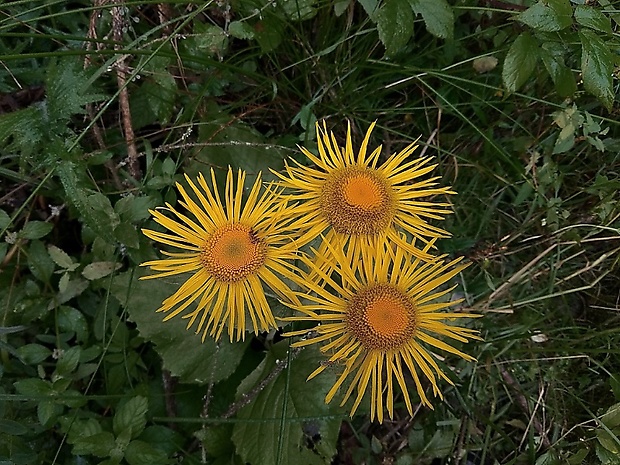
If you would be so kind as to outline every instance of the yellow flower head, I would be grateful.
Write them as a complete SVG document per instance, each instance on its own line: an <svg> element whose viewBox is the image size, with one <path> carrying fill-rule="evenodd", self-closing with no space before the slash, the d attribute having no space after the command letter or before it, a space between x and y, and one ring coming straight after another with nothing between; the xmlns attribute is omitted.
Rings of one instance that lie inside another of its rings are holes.
<svg viewBox="0 0 620 465"><path fill-rule="evenodd" d="M185 273L193 273L174 294L165 300L158 311L167 313L164 322L176 316L193 303L197 302L194 310L182 316L188 320L187 329L197 323L196 330L205 339L208 333L218 340L226 324L231 342L235 333L237 340L245 337L246 315L250 317L254 332L269 330L277 325L265 296L263 282L277 293L280 298L298 300L278 276L290 277L294 276L289 260L295 259L297 247L288 237L290 221L284 213L286 204L278 200L278 193L266 188L261 195L261 180L259 175L243 205L245 173L239 170L235 189L232 171L229 167L226 182L224 205L220 198L213 169L210 176L215 189L211 190L202 174L198 177L198 186L186 175L186 180L198 201L197 203L178 182L177 187L183 199L180 203L194 218L178 211L169 204L164 209L177 218L171 219L159 210L151 210L154 220L170 232L142 229L145 235L157 242L184 250L180 253L161 251L169 258L142 263L158 273L142 279L158 278Z"/></svg>
<svg viewBox="0 0 620 465"><path fill-rule="evenodd" d="M329 133L324 122L322 128L316 123L319 157L302 147L302 151L316 167L307 167L295 162L296 166L286 165L286 175L276 173L284 186L294 190L292 197L301 203L296 208L299 227L306 231L299 240L300 245L309 242L326 231L325 240L330 243L349 244L353 254L358 256L362 249L374 246L387 240L410 249L412 253L428 260L428 255L424 256L408 242L401 239L402 231L418 239L445 237L450 235L445 231L428 223L428 219L443 219L446 214L450 213L449 204L423 200L435 195L453 194L449 187L436 187L437 177L420 179L434 169L436 165L429 165L430 157L408 160L417 146L413 143L397 154L390 156L382 165L377 166L381 150L380 145L367 157L370 135L376 123L371 124L357 154L353 152L350 123L348 129L345 148L340 148L333 133ZM325 253L327 249L323 246L319 251Z"/></svg>
<svg viewBox="0 0 620 465"><path fill-rule="evenodd" d="M442 286L467 266L459 264L460 258L446 264L440 257L432 261L424 261L399 247L392 251L390 245L381 245L376 253L363 251L362 261L353 260L339 249L330 245L330 260L336 259L332 273L326 272L321 264L309 259L303 259L316 278L300 277L298 283L311 291L305 297L310 303L290 306L304 315L288 318L289 321L307 321L317 323L314 328L289 332L287 336L310 335L292 345L299 346L321 343L321 351L330 358L310 375L309 379L319 374L329 365L343 366L342 372L325 399L329 403L350 374L352 378L341 404L343 406L357 387L357 395L351 411L352 416L362 400L369 384L371 388L371 421L376 418L382 423L384 414L384 396L389 416L393 418L394 378L402 391L408 411L412 415L412 406L404 376L404 368L412 374L421 403L433 408L420 381L422 376L429 380L435 396L443 397L437 382L440 377L452 384L439 366L430 350L439 349L471 361L473 358L436 337L441 336L461 342L479 338L475 330L446 324L450 320L480 316L475 314L442 311L460 301L445 302L440 299L455 288ZM431 240L422 251L427 252L435 240ZM318 256L319 261L327 258Z"/></svg>

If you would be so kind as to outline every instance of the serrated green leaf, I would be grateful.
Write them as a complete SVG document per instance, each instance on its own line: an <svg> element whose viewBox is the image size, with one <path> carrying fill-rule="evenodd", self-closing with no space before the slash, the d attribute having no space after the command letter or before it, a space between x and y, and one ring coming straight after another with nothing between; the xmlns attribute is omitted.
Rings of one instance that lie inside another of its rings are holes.
<svg viewBox="0 0 620 465"><path fill-rule="evenodd" d="M379 37L386 50L386 55L391 56L396 53L407 44L413 32L413 14L407 0L391 0L388 2L384 2L380 7L375 16Z"/></svg>
<svg viewBox="0 0 620 465"><path fill-rule="evenodd" d="M105 277L109 275L113 272L121 268L122 264L117 262L95 262L87 265L82 272L82 276L89 280L93 280L98 279Z"/></svg>
<svg viewBox="0 0 620 465"><path fill-rule="evenodd" d="M263 53L268 53L274 50L279 46L283 39L282 27L280 21L274 16L269 15L254 24L255 39L259 44Z"/></svg>
<svg viewBox="0 0 620 465"><path fill-rule="evenodd" d="M613 32L611 26L611 19L604 14L598 9L591 6L581 5L577 5L574 12L575 20L582 26L586 27L605 33L612 34Z"/></svg>
<svg viewBox="0 0 620 465"><path fill-rule="evenodd" d="M320 464L329 463L335 454L340 420L316 420L323 415L331 415L337 407L325 404L324 399L325 395L335 380L335 375L326 372L306 383L306 378L324 358L316 348L305 348L291 363L289 374L286 369L281 371L260 393L251 403L238 412L239 423L235 423L232 436L237 452L245 462L250 462L254 465L266 465L295 463ZM317 430L320 437L320 442L313 451L306 440L303 427L314 421L313 430ZM270 353L269 358L260 369L262 378L275 367L276 361ZM312 417L312 420L304 421L304 417Z"/></svg>
<svg viewBox="0 0 620 465"><path fill-rule="evenodd" d="M45 246L41 241L36 240L31 243L28 249L28 266L33 275L42 282L47 283L52 275L55 267L53 262L49 255Z"/></svg>
<svg viewBox="0 0 620 465"><path fill-rule="evenodd" d="M173 294L179 287L180 283L173 283L168 280L139 280L138 276L147 274L145 270L141 269L134 273L128 272L115 276L110 291L127 309L131 320L135 322L142 337L153 342L164 363L164 367L183 382L198 383L218 382L227 378L235 371L249 343L249 338L242 342L231 343L224 338L217 343L208 337L202 344L201 337L186 329L187 321L179 317L163 322L163 315L156 312L163 300Z"/></svg>
<svg viewBox="0 0 620 465"><path fill-rule="evenodd" d="M435 36L444 39L451 39L453 35L455 18L452 8L446 0L409 0L411 7L416 13L421 15L428 31Z"/></svg>
<svg viewBox="0 0 620 465"><path fill-rule="evenodd" d="M127 222L123 222L117 226L114 231L114 234L118 242L130 248L137 249L140 247L140 235L137 230L137 228L132 224Z"/></svg>
<svg viewBox="0 0 620 465"><path fill-rule="evenodd" d="M96 234L111 243L115 243L115 239L113 231L120 221L116 213L113 209L108 198L104 195L100 193L93 193L89 194L86 190L78 186L78 171L83 171L83 168L79 168L76 164L70 161L61 161L57 166L56 173L57 173L69 200L78 210L85 224L89 226Z"/></svg>
<svg viewBox="0 0 620 465"><path fill-rule="evenodd" d="M564 63L564 52L562 48L555 43L548 42L543 44L539 51L541 59L551 78L554 83L557 93L562 97L572 96L577 91L577 85L572 70L567 67Z"/></svg>
<svg viewBox="0 0 620 465"><path fill-rule="evenodd" d="M72 271L79 265L74 263L70 256L65 252L59 248L53 245L48 245L48 252L50 256L55 263L62 268Z"/></svg>
<svg viewBox="0 0 620 465"><path fill-rule="evenodd" d="M533 73L539 54L537 41L527 32L523 32L517 38L511 46L505 59L502 74L502 78L505 86L509 92L516 92L529 78Z"/></svg>
<svg viewBox="0 0 620 465"><path fill-rule="evenodd" d="M281 0L279 5L281 5L284 11L289 18L295 21L301 21L310 19L316 15L316 9L314 6L317 0Z"/></svg>
<svg viewBox="0 0 620 465"><path fill-rule="evenodd" d="M156 202L154 198L149 196L136 196L130 194L117 201L114 207L115 212L117 213L124 222L136 223L150 217L150 214L148 210L153 208L156 206Z"/></svg>
<svg viewBox="0 0 620 465"><path fill-rule="evenodd" d="M57 311L57 323L60 331L65 332L75 332L77 341L80 342L86 341L88 334L88 324L86 318L80 311L72 307L63 305Z"/></svg>
<svg viewBox="0 0 620 465"><path fill-rule="evenodd" d="M572 24L572 9L569 0L548 0L544 2L539 1L517 16L517 20L539 31L546 32L552 32L562 30Z"/></svg>
<svg viewBox="0 0 620 465"><path fill-rule="evenodd" d="M142 396L135 396L119 407L113 419L113 431L118 435L125 430L129 430L131 439L137 437L142 431L146 424L146 414L148 410L148 400Z"/></svg>
<svg viewBox="0 0 620 465"><path fill-rule="evenodd" d="M616 435L605 430L601 428L597 428L596 432L596 436L599 443L608 451L614 454L618 458L620 459L620 439Z"/></svg>
<svg viewBox="0 0 620 465"><path fill-rule="evenodd" d="M11 223L11 219L10 217L4 210L0 209L0 232L8 228Z"/></svg>
<svg viewBox="0 0 620 465"><path fill-rule="evenodd" d="M249 25L245 22L239 21L232 21L229 26L229 34L233 37L240 39L249 40L254 38L254 29Z"/></svg>
<svg viewBox="0 0 620 465"><path fill-rule="evenodd" d="M25 434L30 430L23 425L19 422L7 419L0 419L0 433L7 434L7 435L16 436Z"/></svg>
<svg viewBox="0 0 620 465"><path fill-rule="evenodd" d="M23 229L19 232L19 236L25 239L31 240L39 239L45 236L51 232L53 228L53 224L41 221L31 221L25 224Z"/></svg>
<svg viewBox="0 0 620 465"><path fill-rule="evenodd" d="M37 406L37 416L40 424L45 427L50 427L56 419L63 411L63 407L53 400L42 400Z"/></svg>
<svg viewBox="0 0 620 465"><path fill-rule="evenodd" d="M112 433L105 431L90 436L77 438L74 444L72 453L75 455L84 455L88 454L97 456L98 457L109 457L111 452L115 446L115 440Z"/></svg>
<svg viewBox="0 0 620 465"><path fill-rule="evenodd" d="M135 440L129 443L125 451L124 458L131 465L164 465L169 463L167 456L164 452L143 441Z"/></svg>
<svg viewBox="0 0 620 465"><path fill-rule="evenodd" d="M620 403L616 403L608 409L606 413L601 417L601 421L607 428L612 429L616 428L616 427L620 426Z"/></svg>
<svg viewBox="0 0 620 465"><path fill-rule="evenodd" d="M56 366L55 374L61 377L65 377L71 374L77 367L79 361L81 350L80 346L75 346L70 348L63 352Z"/></svg>
<svg viewBox="0 0 620 465"><path fill-rule="evenodd" d="M598 98L610 112L612 107L614 98L612 75L613 67L613 57L608 44L606 43L592 31L586 29L579 31L579 35L582 45L581 67L583 83L586 91Z"/></svg>
<svg viewBox="0 0 620 465"><path fill-rule="evenodd" d="M35 365L40 363L49 357L53 353L49 349L39 344L33 343L31 344L27 344L17 348L17 352L25 364Z"/></svg>
<svg viewBox="0 0 620 465"><path fill-rule="evenodd" d="M103 94L92 92L92 82L82 64L73 57L59 60L52 60L46 69L46 94L48 114L51 121L65 122L73 115L85 113L84 106L106 98Z"/></svg>
<svg viewBox="0 0 620 465"><path fill-rule="evenodd" d="M89 284L88 281L78 278L69 281L64 290L59 291L55 299L51 300L48 305L48 310L51 310L56 307L63 304L76 297L80 295L87 289Z"/></svg>
<svg viewBox="0 0 620 465"><path fill-rule="evenodd" d="M18 381L13 384L17 392L22 395L31 397L35 397L47 396L52 392L52 388L49 382L34 378L30 378Z"/></svg>

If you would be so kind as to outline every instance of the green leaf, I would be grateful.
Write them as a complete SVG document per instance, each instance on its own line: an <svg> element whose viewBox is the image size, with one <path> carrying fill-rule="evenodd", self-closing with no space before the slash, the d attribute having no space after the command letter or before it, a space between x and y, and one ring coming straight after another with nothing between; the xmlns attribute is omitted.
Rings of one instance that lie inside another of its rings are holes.
<svg viewBox="0 0 620 465"><path fill-rule="evenodd" d="M528 79L533 73L539 53L537 41L527 32L523 32L517 38L511 46L505 59L502 74L503 81L505 86L509 92L516 92Z"/></svg>
<svg viewBox="0 0 620 465"><path fill-rule="evenodd" d="M245 462L250 462L254 465L265 465L297 463L322 465L330 462L336 451L336 444L341 420L325 420L317 419L324 415L330 415L337 411L338 407L325 404L324 397L335 380L336 375L326 372L307 382L306 378L324 358L315 347L304 349L291 363L290 367L281 371L258 395L252 402L238 412L239 423L235 423L232 436L237 452ZM259 376L254 373L248 377L254 382L265 378L276 366L276 361L271 352L257 369ZM312 444L304 433L304 427L320 435L320 439L316 444Z"/></svg>
<svg viewBox="0 0 620 465"><path fill-rule="evenodd" d="M164 452L143 441L135 440L129 443L125 451L124 459L131 465L164 465L169 463L167 456Z"/></svg>
<svg viewBox="0 0 620 465"><path fill-rule="evenodd" d="M249 40L254 38L254 29L249 25L245 22L239 21L232 21L229 26L229 30L228 31L231 36L236 38L241 39Z"/></svg>
<svg viewBox="0 0 620 465"><path fill-rule="evenodd" d="M279 3L288 17L295 21L301 21L310 19L316 15L316 9L314 6L317 0L281 0Z"/></svg>
<svg viewBox="0 0 620 465"><path fill-rule="evenodd" d="M17 352L25 364L35 365L40 363L49 357L53 353L49 349L39 344L33 343L31 344L27 344L17 348Z"/></svg>
<svg viewBox="0 0 620 465"><path fill-rule="evenodd" d="M17 392L18 393L25 396L37 398L38 397L44 397L48 395L52 392L52 388L49 383L49 382L34 378L29 378L22 380L18 381L13 384Z"/></svg>
<svg viewBox="0 0 620 465"><path fill-rule="evenodd" d="M70 348L63 352L56 366L55 374L61 377L65 377L71 374L77 367L79 361L81 350L80 346L75 346Z"/></svg>
<svg viewBox="0 0 620 465"><path fill-rule="evenodd" d="M56 171L60 179L69 200L78 210L85 224L89 226L96 234L109 242L116 243L113 232L114 228L118 225L119 221L118 215L113 210L108 197L100 193L94 193L90 194L84 189L78 186L79 181L78 174L79 169L76 164L70 161L61 161L58 165Z"/></svg>
<svg viewBox="0 0 620 465"><path fill-rule="evenodd" d="M375 17L377 24L379 38L385 47L387 56L392 56L407 44L413 33L413 14L407 0L391 0L381 5Z"/></svg>
<svg viewBox="0 0 620 465"><path fill-rule="evenodd" d="M453 10L446 0L409 0L411 7L416 13L421 15L425 23L427 30L432 34L437 37L450 40L453 36L455 20Z"/></svg>
<svg viewBox="0 0 620 465"><path fill-rule="evenodd" d="M611 26L611 19L603 14L600 10L591 6L581 5L577 5L574 12L575 20L582 26L590 28L600 32L611 34L613 33Z"/></svg>
<svg viewBox="0 0 620 465"><path fill-rule="evenodd" d="M539 1L517 16L517 20L539 31L546 32L552 32L564 29L572 24L572 9L569 0L548 0L547 2Z"/></svg>
<svg viewBox="0 0 620 465"><path fill-rule="evenodd" d="M601 417L601 421L607 428L612 429L616 428L616 427L620 426L620 403L616 403L608 409L606 413Z"/></svg>
<svg viewBox="0 0 620 465"><path fill-rule="evenodd" d="M125 222L136 223L141 221L150 217L149 209L152 209L156 206L156 202L154 198L149 196L137 196L130 194L117 201L114 207L115 212L120 216L121 220Z"/></svg>
<svg viewBox="0 0 620 465"><path fill-rule="evenodd" d="M137 437L143 430L146 424L146 414L148 410L148 400L142 396L136 396L126 402L119 407L113 419L113 431L118 435L129 428L131 438Z"/></svg>
<svg viewBox="0 0 620 465"><path fill-rule="evenodd" d="M0 433L7 434L7 435L16 436L25 434L28 432L28 428L16 421L5 419L0 419Z"/></svg>
<svg viewBox="0 0 620 465"><path fill-rule="evenodd" d="M55 299L51 300L48 305L48 310L51 310L56 307L63 304L80 295L87 289L89 284L88 281L79 278L68 281L66 288L60 290Z"/></svg>
<svg viewBox="0 0 620 465"><path fill-rule="evenodd" d="M586 91L598 98L610 112L613 104L614 97L612 77L613 65L613 57L608 45L592 31L588 30L580 30L579 35L582 45L581 69L583 82Z"/></svg>
<svg viewBox="0 0 620 465"><path fill-rule="evenodd" d="M55 265L50 257L44 244L40 241L36 240L31 243L28 249L28 266L33 275L42 282L47 283L52 275Z"/></svg>
<svg viewBox="0 0 620 465"><path fill-rule="evenodd" d="M572 96L577 91L577 85L572 70L567 67L564 62L564 51L559 44L552 42L545 42L539 50L541 59L553 81L557 92L562 97Z"/></svg>
<svg viewBox="0 0 620 465"><path fill-rule="evenodd" d="M53 245L48 245L48 252L53 261L61 268L66 269L70 271L74 271L79 265L79 264L74 263L70 256L65 252L59 248Z"/></svg>
<svg viewBox="0 0 620 465"><path fill-rule="evenodd" d="M161 355L166 369L186 383L200 383L217 382L228 378L236 369L249 343L249 339L242 342L230 343L225 337L217 343L209 337L202 344L201 337L186 329L187 321L179 316L163 323L163 314L156 312L163 300L171 295L178 289L180 284L161 279L139 281L138 276L147 274L143 268L134 273L128 272L115 276L110 291L128 310L130 319L136 323L141 336L155 344L157 352Z"/></svg>
<svg viewBox="0 0 620 465"><path fill-rule="evenodd" d="M10 226L11 222L11 218L10 217L4 210L0 209L0 232L6 229Z"/></svg>
<svg viewBox="0 0 620 465"><path fill-rule="evenodd" d="M41 221L31 221L25 224L23 229L19 232L19 236L25 239L32 240L41 238L45 236L51 232L53 228L53 224Z"/></svg>
<svg viewBox="0 0 620 465"><path fill-rule="evenodd" d="M95 262L87 265L82 272L82 276L89 280L93 280L100 279L109 275L113 272L121 268L123 264L116 262Z"/></svg>
<svg viewBox="0 0 620 465"><path fill-rule="evenodd" d="M83 455L90 454L99 457L109 457L111 452L115 447L115 440L112 433L105 431L90 436L77 438L74 444L72 453L75 455Z"/></svg>
<svg viewBox="0 0 620 465"><path fill-rule="evenodd" d="M38 404L37 409L37 416L40 423L43 427L49 428L54 423L57 418L63 411L63 407L54 400L43 400Z"/></svg>
<svg viewBox="0 0 620 465"><path fill-rule="evenodd" d="M63 304L57 311L57 322L59 330L63 332L75 332L77 341L82 342L86 341L88 334L88 324L84 315L77 309Z"/></svg>

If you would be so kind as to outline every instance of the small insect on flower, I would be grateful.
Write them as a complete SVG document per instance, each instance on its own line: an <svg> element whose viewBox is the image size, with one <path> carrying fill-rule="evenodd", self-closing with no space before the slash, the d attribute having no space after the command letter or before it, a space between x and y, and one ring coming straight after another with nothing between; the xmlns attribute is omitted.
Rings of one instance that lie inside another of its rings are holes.
<svg viewBox="0 0 620 465"><path fill-rule="evenodd" d="M170 232L143 229L144 234L155 241L185 251L181 253L162 251L169 258L142 263L158 273L142 279L160 278L183 273L193 273L170 298L165 299L158 311L167 313L164 322L184 312L194 302L195 308L182 316L188 320L187 329L196 325L195 333L202 333L203 342L208 334L218 340L226 326L231 342L235 334L237 340L245 337L247 315L254 333L278 327L262 288L266 285L285 301L300 302L279 276L290 278L295 275L295 268L291 263L297 256L297 248L291 237L290 216L286 214L287 204L271 186L263 190L260 173L242 206L246 173L239 169L235 189L232 169L229 168L226 181L224 205L218 193L215 174L211 169L212 191L203 175L199 174L197 186L186 174L186 180L197 202L192 198L181 184L176 183L183 200L179 202L194 218L182 213L169 204L164 208L150 211L155 221ZM161 210L171 213L176 219L167 217Z"/></svg>
<svg viewBox="0 0 620 465"><path fill-rule="evenodd" d="M433 196L454 194L449 187L437 187L437 177L421 179L436 167L430 163L430 157L410 158L417 146L414 142L397 154L389 156L382 165L377 166L381 150L381 145L367 155L370 137L376 123L371 124L356 155L353 149L350 123L347 131L345 148L339 147L334 134L328 132L324 121L322 129L317 122L318 157L301 146L302 151L316 167L304 166L293 160L296 166L287 165L285 174L276 173L284 187L292 190L291 198L300 203L296 208L299 228L304 231L299 241L300 245L309 242L322 234L326 235L324 243L337 243L350 248L354 256L359 257L362 249L373 248L386 241L399 244L421 258L430 259L428 254L424 255L408 241L401 239L402 232L426 242L430 239L450 236L445 230L429 224L427 220L440 220L450 213L450 204L429 200ZM328 251L324 245L319 251L324 254Z"/></svg>
<svg viewBox="0 0 620 465"><path fill-rule="evenodd" d="M337 362L341 373L326 397L326 402L330 402L347 378L352 378L341 403L345 404L357 387L357 394L351 410L351 416L357 410L369 385L371 389L371 420L383 421L385 401L389 417L393 419L394 397L394 383L400 385L408 412L412 415L412 406L404 376L405 370L410 371L421 403L433 408L422 383L421 376L429 380L434 396L443 397L438 382L439 378L453 384L437 363L433 351L438 349L468 360L474 359L436 336L464 343L471 339L480 339L476 330L447 324L451 320L481 316L476 314L442 311L461 301L445 301L441 299L455 288L443 286L465 268L458 259L446 263L441 256L429 262L413 256L408 250L384 244L375 252L363 251L362 260L353 260L340 249L328 244L335 265L327 272L312 259L303 258L311 274L298 278L298 283L309 291L304 296L306 304L290 306L303 315L286 318L290 321L314 322L315 337L300 340L292 344L295 348L320 343L320 350L328 356L327 363L322 363L308 378L313 378ZM309 329L288 332L285 336L302 336ZM422 251L427 252L435 240L431 240Z"/></svg>

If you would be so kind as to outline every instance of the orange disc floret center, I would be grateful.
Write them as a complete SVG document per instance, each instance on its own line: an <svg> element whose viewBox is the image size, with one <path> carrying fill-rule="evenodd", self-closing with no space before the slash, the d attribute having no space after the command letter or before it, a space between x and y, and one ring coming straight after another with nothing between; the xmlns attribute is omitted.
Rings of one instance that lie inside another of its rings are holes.
<svg viewBox="0 0 620 465"><path fill-rule="evenodd" d="M339 233L351 235L375 235L389 227L394 214L393 190L389 182L376 172L365 167L346 167L341 169L333 171L326 180L321 193L321 210L332 227Z"/></svg>
<svg viewBox="0 0 620 465"><path fill-rule="evenodd" d="M388 284L375 284L357 293L351 300L347 309L346 320L348 330L359 339L361 343L369 349L386 350L397 349L414 336L416 328L416 309L409 297L395 286Z"/></svg>
<svg viewBox="0 0 620 465"><path fill-rule="evenodd" d="M239 281L254 273L264 264L266 256L266 246L264 241L260 239L250 227L238 223L221 227L212 234L203 246L200 258L203 265L207 272L214 276L218 281L233 282Z"/></svg>
<svg viewBox="0 0 620 465"><path fill-rule="evenodd" d="M381 186L373 179L365 175L350 176L344 183L343 190L344 201L354 207L358 207L366 211L369 211L381 206L384 199L381 190Z"/></svg>

